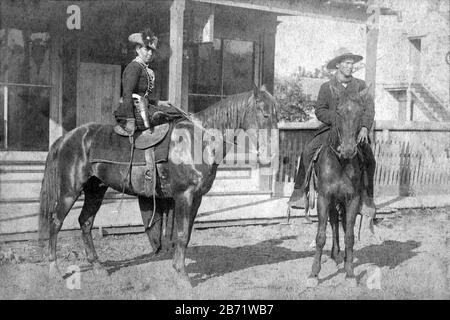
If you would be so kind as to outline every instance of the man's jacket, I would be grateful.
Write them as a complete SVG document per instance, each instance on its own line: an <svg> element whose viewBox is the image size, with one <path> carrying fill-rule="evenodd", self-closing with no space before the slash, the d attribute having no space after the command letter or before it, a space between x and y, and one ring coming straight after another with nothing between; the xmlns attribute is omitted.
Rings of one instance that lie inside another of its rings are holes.
<svg viewBox="0 0 450 320"><path fill-rule="evenodd" d="M315 112L317 119L321 121L323 124L318 130L316 134L317 135L330 129L337 116L336 110L339 103L339 98L345 91L356 94L367 88L367 87L364 81L356 78L352 78L345 88L334 75L331 80L322 84L318 96ZM364 107L364 113L362 121L362 126L367 128L370 132L374 119L374 103L371 97L367 99L367 103Z"/></svg>

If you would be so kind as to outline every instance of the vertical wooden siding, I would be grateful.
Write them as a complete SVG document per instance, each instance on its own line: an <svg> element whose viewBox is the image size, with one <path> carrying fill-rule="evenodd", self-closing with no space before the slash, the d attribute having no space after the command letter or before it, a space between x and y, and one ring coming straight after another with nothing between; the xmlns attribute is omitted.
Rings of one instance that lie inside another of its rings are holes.
<svg viewBox="0 0 450 320"><path fill-rule="evenodd" d="M92 63L80 63L78 74L77 89L77 126L90 122L109 123L114 123L113 112L117 106L120 95L120 86L121 68L119 65L115 65Z"/></svg>

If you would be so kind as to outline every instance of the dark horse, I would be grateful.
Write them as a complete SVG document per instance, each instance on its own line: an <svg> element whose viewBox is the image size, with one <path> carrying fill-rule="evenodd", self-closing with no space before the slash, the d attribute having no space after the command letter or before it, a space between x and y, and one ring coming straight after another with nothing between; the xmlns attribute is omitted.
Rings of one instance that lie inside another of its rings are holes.
<svg viewBox="0 0 450 320"><path fill-rule="evenodd" d="M317 194L318 229L316 239L316 251L311 273L307 281L307 286L316 286L318 282L318 275L320 271L322 251L326 241L326 225L329 217L332 230L333 242L331 256L339 264L339 214L337 208L340 208L342 224L345 235L345 251L344 266L346 273L346 277L352 285L356 285L356 279L354 273L353 261L354 229L356 217L361 208L361 193L363 186L363 179L362 158L357 145L357 136L361 127L361 122L363 114L363 107L368 96L367 89L358 94L342 96L338 105L336 121L331 127L328 142L324 144L314 165L314 169L317 175Z"/></svg>
<svg viewBox="0 0 450 320"><path fill-rule="evenodd" d="M166 177L170 188L170 195L160 192L160 186L156 185L156 209L153 213L153 199L135 190L144 190L143 183L146 166L132 168L130 179L123 180L127 175L128 166L110 163L91 163L88 156L93 145L94 134L99 128L106 127L113 131L113 126L91 123L76 128L61 137L51 146L47 158L40 199L39 232L41 239L49 239L50 259L50 274L61 276L56 261L56 251L57 235L67 214L83 191L85 198L79 220L88 261L93 265L94 270L105 273L106 271L99 261L94 247L91 231L94 221L108 187L127 194L137 196L146 231L155 254L161 247L162 214L173 208L173 221L175 249L173 257L173 266L182 279L190 282L185 268L185 251L190 239L194 220L204 195L209 191L212 186L220 159L215 161L214 149L207 146L207 142L202 142L204 149L202 158L213 159L213 161L196 163L192 145L180 142L181 140L194 142L194 134L201 124L206 128L229 129L242 129L275 128L277 121L277 108L276 99L263 88L228 97L196 115L198 121L183 120L176 123L170 137L169 157L167 162L158 164L158 175ZM148 226L149 219L156 223Z"/></svg>

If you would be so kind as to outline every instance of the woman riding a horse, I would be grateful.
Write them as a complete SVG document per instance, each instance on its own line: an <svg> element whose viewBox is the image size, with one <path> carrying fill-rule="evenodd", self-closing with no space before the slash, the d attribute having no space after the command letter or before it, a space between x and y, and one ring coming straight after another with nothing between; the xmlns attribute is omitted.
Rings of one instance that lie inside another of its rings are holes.
<svg viewBox="0 0 450 320"><path fill-rule="evenodd" d="M155 74L153 70L149 68L149 64L153 59L157 46L158 39L150 29L146 29L139 33L133 33L127 39L134 45L134 49L137 55L126 67L123 73L122 79L123 99L115 113L115 117L118 124L115 128L115 132L121 135L133 135L136 130L143 131L151 127L169 120L174 117L181 116L181 112L167 101L160 101L150 97L155 85Z"/></svg>

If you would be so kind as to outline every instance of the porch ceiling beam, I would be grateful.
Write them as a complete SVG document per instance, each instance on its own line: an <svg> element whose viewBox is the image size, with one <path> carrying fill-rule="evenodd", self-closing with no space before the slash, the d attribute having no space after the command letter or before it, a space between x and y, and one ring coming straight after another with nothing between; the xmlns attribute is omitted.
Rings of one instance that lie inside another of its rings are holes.
<svg viewBox="0 0 450 320"><path fill-rule="evenodd" d="M331 1L328 3L321 3L317 4L315 1L305 0L299 0L294 4L285 1L277 0L220 0L189 0L195 2L205 3L213 5L220 5L269 12L280 15L289 15L306 16L314 18L360 23L364 23L367 19L366 10L367 6L359 4L340 3Z"/></svg>

